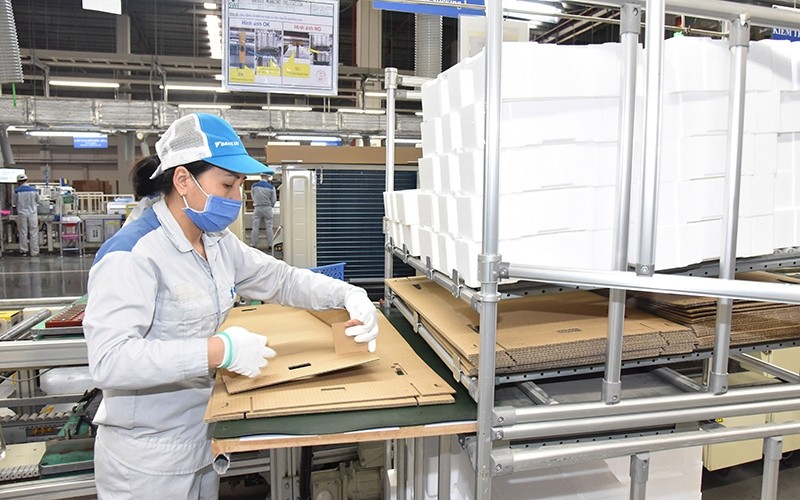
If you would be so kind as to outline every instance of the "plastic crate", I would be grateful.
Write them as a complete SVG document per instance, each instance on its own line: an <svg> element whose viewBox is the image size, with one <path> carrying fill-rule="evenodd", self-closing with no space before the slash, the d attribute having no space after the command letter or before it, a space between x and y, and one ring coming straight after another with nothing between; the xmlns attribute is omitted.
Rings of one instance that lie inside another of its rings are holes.
<svg viewBox="0 0 800 500"><path fill-rule="evenodd" d="M344 280L344 276L345 262L340 262L342 263L337 263L328 265L313 267L308 269L314 272L326 275L335 279Z"/></svg>

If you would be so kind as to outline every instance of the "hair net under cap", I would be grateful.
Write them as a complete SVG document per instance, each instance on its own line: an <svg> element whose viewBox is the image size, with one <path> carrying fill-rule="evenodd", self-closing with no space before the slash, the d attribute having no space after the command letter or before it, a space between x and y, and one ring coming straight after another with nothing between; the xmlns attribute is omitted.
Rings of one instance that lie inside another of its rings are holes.
<svg viewBox="0 0 800 500"><path fill-rule="evenodd" d="M265 166L251 157L246 151L239 137L230 125L220 117L204 113L194 113L175 120L155 145L161 163L150 178L156 177L168 169L202 160L235 173L248 174L259 174L269 170Z"/></svg>

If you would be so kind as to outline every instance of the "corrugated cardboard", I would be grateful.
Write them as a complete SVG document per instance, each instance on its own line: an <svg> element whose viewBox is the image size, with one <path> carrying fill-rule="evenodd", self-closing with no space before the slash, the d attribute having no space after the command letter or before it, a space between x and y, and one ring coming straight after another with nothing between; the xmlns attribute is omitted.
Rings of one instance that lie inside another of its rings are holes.
<svg viewBox="0 0 800 500"><path fill-rule="evenodd" d="M525 298L499 302L496 352L496 372L503 373L582 365L603 362L607 343L607 299L589 292L572 292L561 294ZM465 302L452 296L449 291L422 277L387 280L389 285L406 304L418 313L423 323L471 376L477 374L479 339L479 314ZM626 312L623 342L623 360L692 351L695 339L689 328L630 307Z"/></svg>
<svg viewBox="0 0 800 500"><path fill-rule="evenodd" d="M223 370L223 377L228 393L233 394L352 367L377 360L377 355L357 346L355 342L345 336L343 325L349 318L348 314L341 310L333 310L324 318L330 321L325 321L302 310L281 308L281 312L272 316L265 322L264 314L268 314L268 308L281 306L263 306L233 309L225 324L244 327L253 332L267 334L270 346L278 355L272 359L259 377L251 378ZM338 342L339 348L334 348Z"/></svg>
<svg viewBox="0 0 800 500"><path fill-rule="evenodd" d="M219 421L309 413L320 413L360 409L452 403L454 390L420 359L387 320L379 313L379 334L376 353L379 359L353 368L277 385L230 395L219 373L206 413L206 421ZM280 345L282 337L297 338L298 325L313 325L316 330L328 333L330 329L326 321L336 323L343 311L323 313L322 319L307 311L273 305L255 307L246 316L255 323L252 328L269 332L271 345ZM238 324L239 312L233 311L225 324ZM281 356L281 350L270 363L267 372Z"/></svg>
<svg viewBox="0 0 800 500"><path fill-rule="evenodd" d="M385 165L386 161L386 147L354 147L350 146L332 147L265 145L266 163L275 163L334 164ZM416 165L422 153L422 149L416 148L401 147L395 149L395 164L399 166L410 164Z"/></svg>

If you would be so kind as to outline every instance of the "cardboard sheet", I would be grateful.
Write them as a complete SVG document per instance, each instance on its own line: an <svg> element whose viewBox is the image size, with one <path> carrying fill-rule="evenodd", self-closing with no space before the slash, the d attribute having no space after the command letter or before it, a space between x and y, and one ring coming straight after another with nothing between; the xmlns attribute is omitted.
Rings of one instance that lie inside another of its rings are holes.
<svg viewBox="0 0 800 500"><path fill-rule="evenodd" d="M309 413L320 413L363 409L452 403L454 390L420 359L383 315L379 314L379 334L376 354L378 359L347 369L281 384L233 394L229 394L222 376L218 375L206 413L206 421L219 421ZM343 311L330 311L321 314L274 305L265 305L252 308L245 315L248 323L242 323L239 311L232 311L226 324L239 324L257 331L269 332L270 342L278 352L265 371L265 375L282 355L278 346L294 342L302 345L302 339L298 339L298 331L330 336L330 325L341 322Z"/></svg>
<svg viewBox="0 0 800 500"><path fill-rule="evenodd" d="M506 373L599 363L604 360L607 341L607 299L590 292L567 293L501 301L499 306L496 351L496 373ZM388 279L388 284L419 317L423 323L455 358L460 360L464 370L471 375L477 374L479 338L478 329L480 315L465 302L452 296L450 292L423 277ZM635 359L660 355L691 352L696 338L687 327L629 307L626 313L623 342L623 359Z"/></svg>
<svg viewBox="0 0 800 500"><path fill-rule="evenodd" d="M348 368L377 360L377 355L359 347L354 341L345 336L343 323L350 318L345 311L333 311L329 317L333 322L325 322L303 310L293 309L265 318L260 308L256 307L234 308L223 326L230 325L242 326L253 332L267 334L270 346L278 355L272 359L259 377L251 378L223 370L223 378L228 392L233 394ZM336 320L336 329L332 327ZM338 343L339 349L334 348Z"/></svg>

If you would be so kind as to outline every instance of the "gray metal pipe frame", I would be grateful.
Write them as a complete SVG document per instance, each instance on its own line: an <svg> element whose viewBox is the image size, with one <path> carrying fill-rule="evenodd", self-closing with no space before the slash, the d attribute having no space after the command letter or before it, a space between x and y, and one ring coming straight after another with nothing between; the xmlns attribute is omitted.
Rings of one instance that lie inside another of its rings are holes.
<svg viewBox="0 0 800 500"><path fill-rule="evenodd" d="M426 498L425 489L425 481L426 477L424 473L424 441L422 437L417 437L413 439L414 455L414 472L413 481L414 481L412 498L416 499L419 498L423 499Z"/></svg>
<svg viewBox="0 0 800 500"><path fill-rule="evenodd" d="M451 480L451 435L443 435L438 437L438 495L437 500L450 500Z"/></svg>
<svg viewBox="0 0 800 500"><path fill-rule="evenodd" d="M632 272L609 271L539 267L521 264L508 264L508 277L574 286L605 288L618 288L637 291L655 292L682 295L693 295L796 304L800 304L800 291L796 287L775 283L746 282L690 276L657 274L650 276L639 276Z"/></svg>
<svg viewBox="0 0 800 500"><path fill-rule="evenodd" d="M385 192L392 193L394 189L395 147L395 103L398 75L397 68L389 68L385 69L386 105L386 155L385 178ZM384 256L385 260L384 265L384 277L390 280L393 276L393 254L390 252L385 252ZM388 245L390 241L390 235L385 224L386 218L384 216L385 245ZM388 300L384 300L384 312L388 314L391 306ZM390 297L390 292L389 287L385 283L384 288L384 297Z"/></svg>
<svg viewBox="0 0 800 500"><path fill-rule="evenodd" d="M395 248L393 253L416 270L428 277L433 281L447 289L452 290L457 286L451 279L442 273L431 269L418 258L409 256L404 254L401 249ZM459 287L459 297L474 306L478 301L478 294L472 289L464 287Z"/></svg>
<svg viewBox="0 0 800 500"><path fill-rule="evenodd" d="M524 449L506 448L495 450L495 462L494 467L495 475L504 475L520 471L531 470L558 465L576 464L591 460L604 459L636 454L646 450L650 453L666 450L729 442L789 435L800 433L800 422L787 422L778 424L765 424L756 426L706 429L665 435L651 436L592 442L541 447L537 449L529 448Z"/></svg>
<svg viewBox="0 0 800 500"><path fill-rule="evenodd" d="M723 216L723 232L721 246L719 280L734 280L736 267L736 249L738 230L740 188L744 120L745 86L750 25L746 18L731 19L730 28L729 43L731 55L728 131L725 186ZM729 298L718 298L717 303L713 355L708 387L711 392L718 394L726 392L728 388L728 365L732 322L733 300Z"/></svg>
<svg viewBox="0 0 800 500"><path fill-rule="evenodd" d="M51 315L50 311L46 309L41 309L33 316L15 325L4 333L0 335L0 341L12 341L22 336L26 333L33 327Z"/></svg>
<svg viewBox="0 0 800 500"><path fill-rule="evenodd" d="M783 442L782 437L774 436L764 439L763 452L764 458L762 482L761 500L777 500L779 468L782 452Z"/></svg>
<svg viewBox="0 0 800 500"><path fill-rule="evenodd" d="M637 260L635 270L638 275L650 276L654 273L659 177L661 158L661 120L663 100L662 90L663 78L664 24L664 0L646 0L646 74L644 144L643 165L641 169L641 200L639 224Z"/></svg>
<svg viewBox="0 0 800 500"><path fill-rule="evenodd" d="M499 184L501 116L502 36L502 2L486 2L486 58L486 100L484 162L482 249L478 259L478 272L481 285L479 297L481 301L480 322L479 373L487 375L478 379L476 482L475 500L491 500L491 485L492 437L491 423L494 404L494 383L498 305L500 298L498 291L499 267L501 257L498 253L499 239Z"/></svg>
<svg viewBox="0 0 800 500"><path fill-rule="evenodd" d="M730 359L747 366L756 371L762 371L772 376L789 383L800 384L800 374L775 365L767 362L763 360L744 353L731 355Z"/></svg>
<svg viewBox="0 0 800 500"><path fill-rule="evenodd" d="M0 353L0 370L9 370L84 365L88 364L88 353L85 339L65 339L61 340L33 341L23 340L3 343Z"/></svg>
<svg viewBox="0 0 800 500"><path fill-rule="evenodd" d="M23 308L31 306L60 305L73 303L81 297L78 296L66 296L62 297L27 298L15 299L4 299L0 300L0 308L4 309L9 308Z"/></svg>
<svg viewBox="0 0 800 500"><path fill-rule="evenodd" d="M630 494L629 498L632 500L646 500L646 485L649 477L650 453L636 453L630 457L630 477L631 481L630 488Z"/></svg>
<svg viewBox="0 0 800 500"><path fill-rule="evenodd" d="M0 151L2 162L2 166L6 168L12 168L16 166L9 140L8 138L7 127L0 127Z"/></svg>
<svg viewBox="0 0 800 500"><path fill-rule="evenodd" d="M795 411L800 409L800 397L775 401L753 402L693 408L683 408L634 414L578 418L570 420L547 421L519 424L507 427L498 427L494 429L494 436L496 440L543 439L550 437L580 435L594 435L616 430L639 429L669 426L678 423L691 422L712 419L786 411Z"/></svg>
<svg viewBox="0 0 800 500"><path fill-rule="evenodd" d="M620 115L619 148L616 189L614 236L614 269L618 271L627 271L628 240L634 141L637 57L641 10L638 6L627 4L621 8L621 32L623 59L622 85ZM602 383L601 400L610 404L620 402L622 389L621 384L622 343L625 312L626 291L621 289L611 289L609 297L607 345L604 379Z"/></svg>
<svg viewBox="0 0 800 500"><path fill-rule="evenodd" d="M800 386L792 384L783 384L735 389L721 395L714 395L706 392L623 400L618 405L608 405L598 402L577 403L549 406L513 408L509 407L497 407L493 425L511 425L519 423L557 421L593 417L616 416L724 405L734 405L748 403L765 402L800 398ZM498 420L498 416L503 416L503 421Z"/></svg>

